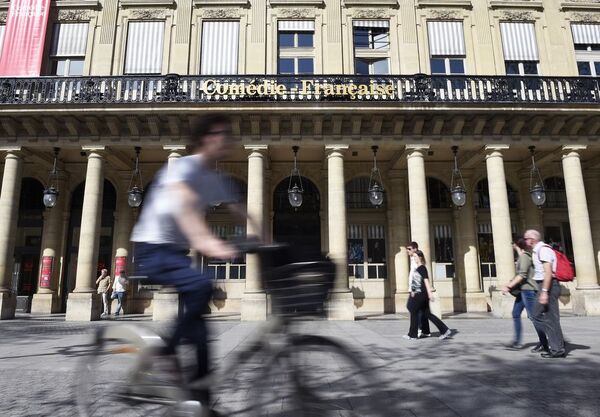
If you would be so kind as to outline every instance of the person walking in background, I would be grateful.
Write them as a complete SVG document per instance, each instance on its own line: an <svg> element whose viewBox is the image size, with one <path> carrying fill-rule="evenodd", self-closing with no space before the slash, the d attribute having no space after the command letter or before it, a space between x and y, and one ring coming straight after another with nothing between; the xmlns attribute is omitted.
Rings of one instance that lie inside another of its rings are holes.
<svg viewBox="0 0 600 417"><path fill-rule="evenodd" d="M512 293L515 297L512 313L514 328L514 338L509 347L517 349L523 348L522 341L522 329L521 316L524 309L527 311L528 318L533 322L534 308L536 300L537 290L537 286L533 278L535 271L533 265L531 253L524 239L520 238L517 242L512 245L518 255L517 266L516 265L517 274L509 283L502 288L503 294ZM543 346L547 346L547 342L545 334L533 323L538 335L539 343Z"/></svg>
<svg viewBox="0 0 600 417"><path fill-rule="evenodd" d="M561 358L566 356L563 333L560 325L559 300L561 289L559 282L554 276L554 271L556 271L557 259L555 254L551 247L542 241L540 233L537 230L532 229L525 231L524 238L528 246L532 248L532 258L535 271L534 278L537 283L539 292L534 309L533 320L535 326L543 331L547 338L547 343L545 346L542 342L532 349L532 352L544 352L540 355L545 358Z"/></svg>
<svg viewBox="0 0 600 417"><path fill-rule="evenodd" d="M101 274L96 281L97 289L97 293L101 294L102 298L103 308L103 312L100 317L103 317L109 314L109 291L111 282L111 278L108 274L107 269L102 269Z"/></svg>
<svg viewBox="0 0 600 417"><path fill-rule="evenodd" d="M412 278L415 272L418 267L418 262L417 257L415 254L418 249L418 243L413 241L406 246L409 258L410 266L409 274L408 279L408 292L411 293L412 282ZM419 338L423 337L423 338L431 336L428 319L424 317L422 313L418 313L417 321L418 325L418 334L417 334Z"/></svg>
<svg viewBox="0 0 600 417"><path fill-rule="evenodd" d="M431 285L429 281L428 273L425 265L426 263L424 255L422 251L416 249L415 254L417 264L417 268L412 276L411 283L411 291L407 306L410 313L410 326L408 334L402 337L409 340L417 339L418 333L419 312L423 317L423 321L427 321L431 320L440 332L439 339L445 339L451 335L451 330L438 317L431 313L429 306L430 300L433 300L433 293Z"/></svg>
<svg viewBox="0 0 600 417"><path fill-rule="evenodd" d="M115 317L119 315L123 306L123 301L125 296L126 290L127 280L125 274L121 271L120 275L116 276L112 284L112 288L113 292L110 299L117 299L118 303L117 308L114 313Z"/></svg>

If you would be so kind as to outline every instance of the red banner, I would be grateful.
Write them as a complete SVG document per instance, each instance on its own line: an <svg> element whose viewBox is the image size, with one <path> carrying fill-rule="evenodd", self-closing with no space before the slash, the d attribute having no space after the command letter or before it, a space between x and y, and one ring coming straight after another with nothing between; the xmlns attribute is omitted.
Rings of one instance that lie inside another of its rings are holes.
<svg viewBox="0 0 600 417"><path fill-rule="evenodd" d="M3 44L0 60L0 76L40 76L43 52L50 5L50 0L12 0L10 3Z"/></svg>
<svg viewBox="0 0 600 417"><path fill-rule="evenodd" d="M43 256L42 261L42 265L40 274L39 287L42 288L50 288L51 284L51 278L53 269L53 265L54 257L50 256Z"/></svg>
<svg viewBox="0 0 600 417"><path fill-rule="evenodd" d="M115 259L115 272L114 277L120 276L121 272L126 272L127 257L123 256L117 256Z"/></svg>

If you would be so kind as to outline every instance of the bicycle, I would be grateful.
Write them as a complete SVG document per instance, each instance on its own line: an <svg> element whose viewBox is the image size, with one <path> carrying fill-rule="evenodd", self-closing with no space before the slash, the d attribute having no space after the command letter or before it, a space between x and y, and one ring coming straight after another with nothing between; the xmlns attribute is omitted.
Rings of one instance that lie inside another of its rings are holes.
<svg viewBox="0 0 600 417"><path fill-rule="evenodd" d="M299 319L323 314L327 296L333 285L336 267L328 260L288 263L290 248L280 245L256 245L244 246L244 251L258 253L261 260L263 284L271 300L271 317L249 343L237 353L230 363L200 381L187 382L179 359L175 356L165 356L158 354L165 343L157 333L140 326L113 326L100 328L95 335L93 354L80 367L76 396L80 416L87 417L103 415L136 416L168 415L173 416L200 417L213 415L282 416L317 416L322 417L335 415L371 417L390 415L385 399L378 390L378 383L372 371L358 354L352 352L343 344L328 337L293 332L292 327L301 325ZM208 410L192 399L192 390L208 389L221 395ZM109 388L104 386L107 376L111 380Z"/></svg>

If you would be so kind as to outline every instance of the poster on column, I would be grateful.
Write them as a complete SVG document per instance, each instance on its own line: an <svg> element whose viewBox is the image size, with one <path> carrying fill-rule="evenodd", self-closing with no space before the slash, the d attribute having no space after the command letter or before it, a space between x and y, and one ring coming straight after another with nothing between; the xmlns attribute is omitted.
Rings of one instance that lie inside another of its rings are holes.
<svg viewBox="0 0 600 417"><path fill-rule="evenodd" d="M42 59L43 55L46 31L50 6L50 0L11 0L9 8L0 60L0 76L39 76L41 72Z"/></svg>
<svg viewBox="0 0 600 417"><path fill-rule="evenodd" d="M52 256L42 256L42 263L40 275L39 286L41 288L50 288L51 278L53 269L53 265L54 257Z"/></svg>
<svg viewBox="0 0 600 417"><path fill-rule="evenodd" d="M115 276L119 276L122 272L126 273L126 269L127 257L125 256L117 256L115 260Z"/></svg>

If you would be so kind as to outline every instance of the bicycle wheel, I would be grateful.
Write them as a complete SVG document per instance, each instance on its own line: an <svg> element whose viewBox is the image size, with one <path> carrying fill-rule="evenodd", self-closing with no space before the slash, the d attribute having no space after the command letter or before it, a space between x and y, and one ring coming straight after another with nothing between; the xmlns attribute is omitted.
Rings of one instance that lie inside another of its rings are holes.
<svg viewBox="0 0 600 417"><path fill-rule="evenodd" d="M140 363L141 351L123 339L105 339L101 331L97 336L92 355L84 358L79 367L77 374L76 398L80 416L85 417L117 415L121 417L163 416L170 415L184 397L184 392L180 387L179 369L176 357L151 355L145 357L145 363Z"/></svg>
<svg viewBox="0 0 600 417"><path fill-rule="evenodd" d="M344 345L325 337L306 335L300 335L291 337L290 344L280 351L264 369L264 373L257 379L253 404L255 415L266 415L274 417L308 416L321 417L338 416L359 417L378 417L392 415L389 401L383 391L383 384L378 381L374 372L361 357L349 351Z"/></svg>

